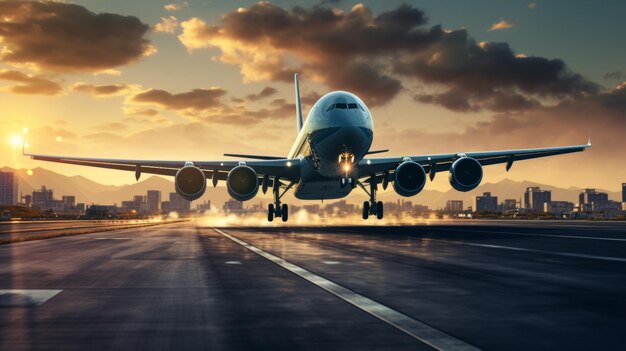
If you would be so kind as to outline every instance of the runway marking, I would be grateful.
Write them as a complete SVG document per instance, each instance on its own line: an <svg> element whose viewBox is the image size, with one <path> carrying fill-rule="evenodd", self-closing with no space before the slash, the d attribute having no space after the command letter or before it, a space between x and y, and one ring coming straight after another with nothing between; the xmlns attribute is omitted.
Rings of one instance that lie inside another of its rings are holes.
<svg viewBox="0 0 626 351"><path fill-rule="evenodd" d="M368 298L340 285L313 273L303 268L254 246L231 235L217 228L211 228L220 234L240 245L299 276L334 295L405 333L421 342L430 346L437 350L479 350L479 349L439 330Z"/></svg>
<svg viewBox="0 0 626 351"><path fill-rule="evenodd" d="M534 249L517 247L506 246L490 244L482 244L465 242L452 240L434 239L428 239L433 241L463 245L490 248L501 249L515 251L536 253L568 257L590 259L609 261L616 262L626 262L626 258L613 257L571 253L563 252L558 252Z"/></svg>
<svg viewBox="0 0 626 351"><path fill-rule="evenodd" d="M337 261L323 261L321 262L327 265L334 265L341 264L341 262Z"/></svg>
<svg viewBox="0 0 626 351"><path fill-rule="evenodd" d="M18 289L0 289L0 307L20 307L39 306L47 301L62 291L62 290L31 289L30 290Z"/></svg>
<svg viewBox="0 0 626 351"><path fill-rule="evenodd" d="M225 264L236 265L240 265L243 264L239 261L226 261Z"/></svg>
<svg viewBox="0 0 626 351"><path fill-rule="evenodd" d="M615 241L626 242L626 238L618 238L596 237L585 236L563 235L554 235L535 233L506 232L502 231L476 230L467 229L463 228L462 231L469 232L480 233L484 233L489 234L489 233L510 235L527 236L547 237L552 238L562 238L581 239L596 240ZM458 229L448 228L437 228L437 230L450 231L459 231Z"/></svg>

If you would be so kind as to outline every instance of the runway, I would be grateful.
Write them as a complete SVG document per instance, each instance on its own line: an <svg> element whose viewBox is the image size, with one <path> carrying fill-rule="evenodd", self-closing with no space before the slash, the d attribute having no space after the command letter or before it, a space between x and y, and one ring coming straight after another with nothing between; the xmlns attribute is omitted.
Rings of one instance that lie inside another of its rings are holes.
<svg viewBox="0 0 626 351"><path fill-rule="evenodd" d="M10 244L0 246L0 350L108 350L112 349L131 350L347 350L581 350L622 348L626 341L626 223L495 221L476 222L445 222L411 226L261 227L214 228L198 222L177 223Z"/></svg>

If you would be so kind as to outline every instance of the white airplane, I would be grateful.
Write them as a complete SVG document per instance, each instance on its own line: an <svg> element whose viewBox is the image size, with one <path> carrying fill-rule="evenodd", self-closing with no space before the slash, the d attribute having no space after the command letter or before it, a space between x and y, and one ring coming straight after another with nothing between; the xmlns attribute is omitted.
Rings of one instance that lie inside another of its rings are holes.
<svg viewBox="0 0 626 351"><path fill-rule="evenodd" d="M346 197L357 185L365 191L371 199L363 203L363 220L374 214L379 219L383 219L383 203L375 200L379 183L385 190L390 182L397 194L407 197L416 195L425 187L427 177L433 180L437 172L449 171L449 182L454 189L465 192L476 188L483 178L483 166L504 163L508 172L515 161L583 151L592 146L590 141L584 145L559 147L480 152L460 152L445 154L388 157L378 158L369 156L389 150L370 150L373 139L373 122L371 113L361 99L351 93L343 91L330 92L319 99L314 105L303 124L297 73L294 77L296 105L297 137L287 157L237 154L223 154L228 157L236 157L242 159L237 161L176 161L112 159L70 157L34 154L24 154L35 160L130 171L134 171L137 180L144 173L175 176L175 191L186 200L196 200L205 193L207 179L211 179L214 188L220 180L226 181L227 191L234 200L244 201L252 199L261 187L264 194L270 188L275 200L268 207L268 221L280 216L283 222L288 220L288 206L280 201L287 191L295 187L295 198L307 200L336 199Z"/></svg>

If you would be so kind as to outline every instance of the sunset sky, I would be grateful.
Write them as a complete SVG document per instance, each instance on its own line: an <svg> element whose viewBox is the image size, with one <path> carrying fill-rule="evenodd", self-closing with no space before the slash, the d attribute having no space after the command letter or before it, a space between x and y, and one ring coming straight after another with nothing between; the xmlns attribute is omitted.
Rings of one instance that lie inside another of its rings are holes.
<svg viewBox="0 0 626 351"><path fill-rule="evenodd" d="M330 90L348 90L362 97L374 116L374 149L389 148L391 156L583 144L591 136L595 147L584 153L516 163L508 174L503 165L486 167L484 181L525 180L561 186L597 187L616 191L626 179L626 48L624 44L626 1L375 1L363 2L335 1L305 2L201 1L173 2L163 1L93 0L56 2L0 1L0 166L23 168L43 167L68 175L83 175L104 184L123 184L135 181L132 173L35 162L21 156L21 139L26 138L30 152L79 156L152 159L221 159L223 152L286 155L295 137L292 73L299 72L305 114L316 99ZM447 177L439 177L427 188L448 190Z"/></svg>

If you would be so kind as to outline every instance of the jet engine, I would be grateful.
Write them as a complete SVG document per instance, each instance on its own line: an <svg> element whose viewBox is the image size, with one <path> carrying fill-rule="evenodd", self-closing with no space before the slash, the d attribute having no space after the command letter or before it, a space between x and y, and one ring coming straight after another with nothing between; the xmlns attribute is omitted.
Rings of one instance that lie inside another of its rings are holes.
<svg viewBox="0 0 626 351"><path fill-rule="evenodd" d="M259 187L259 182L257 174L250 166L240 165L231 170L228 174L226 182L229 195L234 199L240 201L245 201L251 199L257 194Z"/></svg>
<svg viewBox="0 0 626 351"><path fill-rule="evenodd" d="M399 165L394 172L394 181L393 185L394 189L399 195L407 197L415 195L423 189L426 181L426 173L423 167L418 163L411 161L406 161Z"/></svg>
<svg viewBox="0 0 626 351"><path fill-rule="evenodd" d="M472 190L478 186L482 180L483 174L482 166L476 159L469 157L461 157L452 164L450 169L449 180L451 186L458 191L466 192Z"/></svg>
<svg viewBox="0 0 626 351"><path fill-rule="evenodd" d="M191 201L200 198L204 193L206 189L206 178L204 172L195 166L189 165L182 168L176 173L175 180L175 188L177 193L186 200Z"/></svg>

